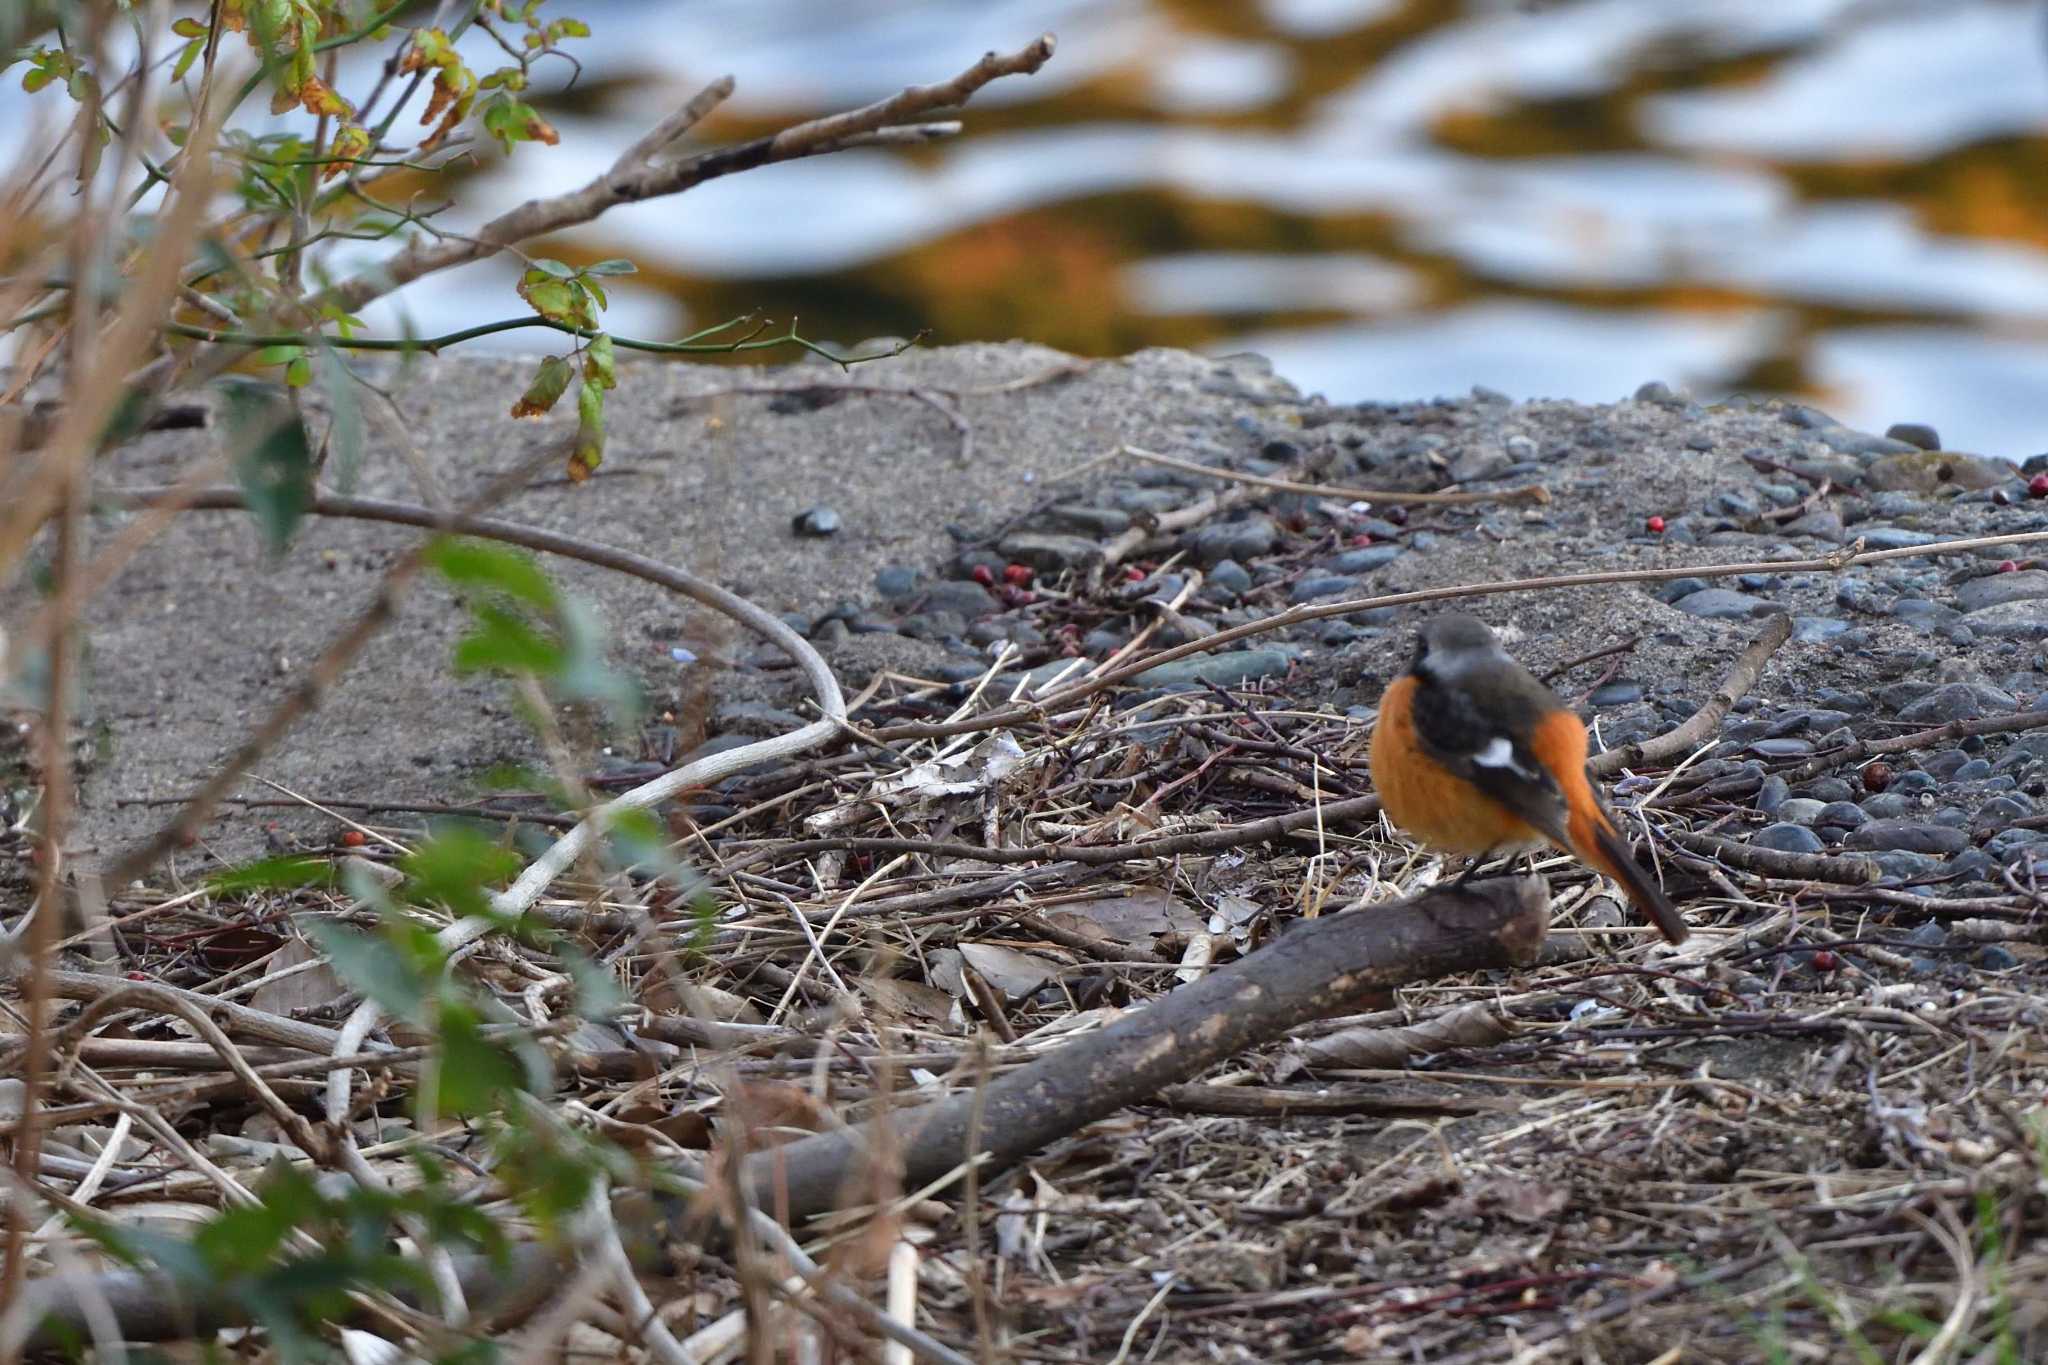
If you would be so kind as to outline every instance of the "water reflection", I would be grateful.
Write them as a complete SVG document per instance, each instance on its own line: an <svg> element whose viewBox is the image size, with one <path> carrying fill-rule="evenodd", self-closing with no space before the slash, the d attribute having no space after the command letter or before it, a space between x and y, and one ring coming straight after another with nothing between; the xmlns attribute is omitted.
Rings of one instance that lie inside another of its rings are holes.
<svg viewBox="0 0 2048 1365"><path fill-rule="evenodd" d="M1459 394L1476 382L1517 394L1612 399L1655 377L1707 392L1798 390L1860 425L1932 421L1955 447L2019 457L2048 445L2048 18L2034 0L1144 0L555 0L593 24L580 81L550 103L564 141L480 174L458 229L531 196L581 185L649 122L716 74L735 73L741 92L703 132L745 137L953 72L979 52L1056 30L1060 54L1038 79L1000 83L974 105L966 138L918 153L862 152L752 172L668 202L622 210L551 245L567 258L632 255L646 272L613 294L617 329L665 335L745 311L802 316L807 333L843 341L928 328L940 342L1019 335L1095 355L1155 344L1268 351L1284 373L1339 400ZM441 329L514 311L500 271L469 274L411 292L410 309Z"/></svg>

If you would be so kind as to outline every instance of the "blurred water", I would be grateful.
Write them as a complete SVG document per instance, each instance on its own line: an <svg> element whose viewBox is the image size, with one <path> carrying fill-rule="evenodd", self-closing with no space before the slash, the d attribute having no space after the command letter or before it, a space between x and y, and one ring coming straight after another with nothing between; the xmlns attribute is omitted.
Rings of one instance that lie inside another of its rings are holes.
<svg viewBox="0 0 2048 1365"><path fill-rule="evenodd" d="M1057 31L1060 52L1039 78L1001 82L970 108L965 137L918 154L865 151L764 169L611 215L549 246L566 259L631 255L644 272L613 294L615 330L662 337L745 311L802 316L805 333L842 342L925 329L939 342L1018 335L1093 355L1158 344L1266 352L1288 376L1337 400L1460 394L1477 382L1518 395L1610 400L1655 377L1707 394L1797 392L1864 427L1927 420L1955 447L2017 457L2048 447L2048 18L2038 0L1208 0L550 0L592 23L578 81L550 101L563 145L528 149L471 181L458 229L529 197L580 185L652 120L725 71L740 92L703 131L709 139L747 136L951 74L981 52ZM436 331L517 312L505 266L422 284L403 303Z"/></svg>

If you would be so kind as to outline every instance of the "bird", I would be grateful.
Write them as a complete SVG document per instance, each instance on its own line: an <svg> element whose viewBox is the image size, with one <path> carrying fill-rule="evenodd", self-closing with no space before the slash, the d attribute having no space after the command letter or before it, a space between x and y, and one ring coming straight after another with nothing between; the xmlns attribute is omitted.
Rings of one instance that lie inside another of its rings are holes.
<svg viewBox="0 0 2048 1365"><path fill-rule="evenodd" d="M1384 690L1370 743L1369 766L1383 812L1392 823L1426 846L1475 858L1465 876L1491 857L1531 853L1551 844L1620 884L1634 904L1675 945L1690 932L1676 907L1637 860L1587 772L1588 738L1585 726L1552 690L1511 657L1486 623L1466 613L1445 613L1432 619L1419 630L1411 660Z"/></svg>

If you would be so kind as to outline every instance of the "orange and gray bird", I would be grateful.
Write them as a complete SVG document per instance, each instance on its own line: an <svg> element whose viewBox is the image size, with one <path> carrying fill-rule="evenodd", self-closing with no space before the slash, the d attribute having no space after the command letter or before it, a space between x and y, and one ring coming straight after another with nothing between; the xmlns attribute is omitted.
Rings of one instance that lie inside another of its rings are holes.
<svg viewBox="0 0 2048 1365"><path fill-rule="evenodd" d="M1616 882L1672 944L1684 941L1689 932L1677 909L1635 857L1587 773L1588 737L1585 726L1550 689L1508 654L1488 626L1468 614L1450 612L1423 626L1407 669L1391 682L1382 697L1370 748L1372 778L1388 820L1420 842L1441 851L1484 859L1556 846Z"/></svg>

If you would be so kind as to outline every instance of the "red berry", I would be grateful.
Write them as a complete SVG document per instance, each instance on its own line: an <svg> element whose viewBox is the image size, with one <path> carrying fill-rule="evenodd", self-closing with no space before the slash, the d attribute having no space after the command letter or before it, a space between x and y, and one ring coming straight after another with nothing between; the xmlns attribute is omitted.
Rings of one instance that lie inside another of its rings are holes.
<svg viewBox="0 0 2048 1365"><path fill-rule="evenodd" d="M1861 779L1866 790L1872 793L1881 793L1890 786L1894 775L1892 767L1883 761L1873 761L1864 767L1861 773Z"/></svg>
<svg viewBox="0 0 2048 1365"><path fill-rule="evenodd" d="M1033 580L1034 572L1032 568L1024 564L1012 563L1003 570L1003 576L1006 582L1019 587L1027 586Z"/></svg>
<svg viewBox="0 0 2048 1365"><path fill-rule="evenodd" d="M1646 525L1648 531L1653 534L1662 534L1666 529L1666 520L1660 515L1653 515L1647 518Z"/></svg>
<svg viewBox="0 0 2048 1365"><path fill-rule="evenodd" d="M995 576L993 571L988 565L978 564L972 567L970 576L975 582L984 586L989 586L993 584Z"/></svg>
<svg viewBox="0 0 2048 1365"><path fill-rule="evenodd" d="M2019 566L2016 561L2008 559L2000 563L1997 568L1997 572L2002 573L2018 572Z"/></svg>
<svg viewBox="0 0 2048 1365"><path fill-rule="evenodd" d="M363 846L367 842L362 830L350 829L343 832L340 841L344 846L354 848Z"/></svg>
<svg viewBox="0 0 2048 1365"><path fill-rule="evenodd" d="M1811 959L1811 964L1815 970L1823 973L1837 971L1842 964L1837 954L1830 950L1823 949L1814 952Z"/></svg>
<svg viewBox="0 0 2048 1365"><path fill-rule="evenodd" d="M2032 476L2027 485L2030 496L2038 499L2048 497L2048 473L2043 473Z"/></svg>
<svg viewBox="0 0 2048 1365"><path fill-rule="evenodd" d="M1358 547L1370 547L1374 542L1372 535L1368 533L1359 533L1351 536L1351 543Z"/></svg>
<svg viewBox="0 0 2048 1365"><path fill-rule="evenodd" d="M1126 581L1137 582L1142 581L1146 576L1144 572L1135 565L1128 565L1125 570Z"/></svg>

